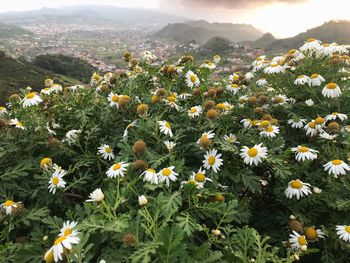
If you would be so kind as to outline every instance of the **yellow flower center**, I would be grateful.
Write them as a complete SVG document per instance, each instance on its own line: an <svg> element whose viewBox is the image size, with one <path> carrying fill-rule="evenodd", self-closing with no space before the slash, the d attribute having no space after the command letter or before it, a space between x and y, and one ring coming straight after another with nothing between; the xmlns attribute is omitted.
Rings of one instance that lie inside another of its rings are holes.
<svg viewBox="0 0 350 263"><path fill-rule="evenodd" d="M335 83L330 83L326 85L326 88L329 89L336 89L337 88L337 84Z"/></svg>
<svg viewBox="0 0 350 263"><path fill-rule="evenodd" d="M258 125L260 121L258 120L254 120L250 123L254 126L257 126Z"/></svg>
<svg viewBox="0 0 350 263"><path fill-rule="evenodd" d="M267 120L263 120L260 124L261 127L265 127L270 125L270 122Z"/></svg>
<svg viewBox="0 0 350 263"><path fill-rule="evenodd" d="M302 75L298 76L298 79L304 78L305 76L306 75Z"/></svg>
<svg viewBox="0 0 350 263"><path fill-rule="evenodd" d="M54 177L52 180L52 184L55 185L56 185L60 182L59 181L58 177Z"/></svg>
<svg viewBox="0 0 350 263"><path fill-rule="evenodd" d="M318 124L323 124L324 122L324 118L320 117L319 117L315 119L315 123Z"/></svg>
<svg viewBox="0 0 350 263"><path fill-rule="evenodd" d="M319 75L320 74L312 74L311 77L313 79L317 78Z"/></svg>
<svg viewBox="0 0 350 263"><path fill-rule="evenodd" d="M68 235L72 234L72 229L71 228L67 228L64 232L64 236L68 236Z"/></svg>
<svg viewBox="0 0 350 263"><path fill-rule="evenodd" d="M342 164L342 160L336 159L332 161L333 166L334 165L338 165Z"/></svg>
<svg viewBox="0 0 350 263"><path fill-rule="evenodd" d="M156 171L155 170L150 168L151 169L147 169L147 172L154 173L155 175Z"/></svg>
<svg viewBox="0 0 350 263"><path fill-rule="evenodd" d="M308 124L309 128L315 129L316 125L316 123L315 122L311 122Z"/></svg>
<svg viewBox="0 0 350 263"><path fill-rule="evenodd" d="M233 78L233 80L239 80L239 76L238 75L234 75Z"/></svg>
<svg viewBox="0 0 350 263"><path fill-rule="evenodd" d="M171 126L169 122L165 122L165 124L166 128L171 129Z"/></svg>
<svg viewBox="0 0 350 263"><path fill-rule="evenodd" d="M221 110L226 108L225 104L221 103L220 103L216 105L218 109L222 109Z"/></svg>
<svg viewBox="0 0 350 263"><path fill-rule="evenodd" d="M327 47L331 46L329 45L331 44L325 43L323 44L322 45L322 46Z"/></svg>
<svg viewBox="0 0 350 263"><path fill-rule="evenodd" d="M62 236L58 238L54 241L54 245L56 245L62 242L66 239L66 236Z"/></svg>
<svg viewBox="0 0 350 263"><path fill-rule="evenodd" d="M4 202L4 206L9 207L14 205L15 203L15 202L11 200L8 200Z"/></svg>
<svg viewBox="0 0 350 263"><path fill-rule="evenodd" d="M257 149L253 147L253 148L248 149L247 153L249 157L253 157L257 156L258 152L258 150Z"/></svg>
<svg viewBox="0 0 350 263"><path fill-rule="evenodd" d="M115 171L120 169L122 165L120 163L116 163L118 164L113 165L112 169Z"/></svg>
<svg viewBox="0 0 350 263"><path fill-rule="evenodd" d="M196 181L192 179L190 179L189 181L188 179L188 184L190 184L195 185L196 183Z"/></svg>
<svg viewBox="0 0 350 263"><path fill-rule="evenodd" d="M332 115L336 115L334 116L338 115L338 112L333 112Z"/></svg>
<svg viewBox="0 0 350 263"><path fill-rule="evenodd" d="M299 236L298 238L298 242L300 246L303 246L307 244L305 237L306 236Z"/></svg>
<svg viewBox="0 0 350 263"><path fill-rule="evenodd" d="M289 55L293 55L296 51L296 49L291 49L288 53Z"/></svg>
<svg viewBox="0 0 350 263"><path fill-rule="evenodd" d="M204 182L206 177L205 176L203 173L197 173L195 176L195 180L198 182Z"/></svg>
<svg viewBox="0 0 350 263"><path fill-rule="evenodd" d="M305 234L308 239L312 240L316 240L318 236L317 231L312 227L307 227L305 230Z"/></svg>
<svg viewBox="0 0 350 263"><path fill-rule="evenodd" d="M305 152L309 152L309 148L304 146L302 146L298 148L298 152L305 153Z"/></svg>
<svg viewBox="0 0 350 263"><path fill-rule="evenodd" d="M208 160L208 164L210 165L214 165L216 160L215 156L209 156Z"/></svg>
<svg viewBox="0 0 350 263"><path fill-rule="evenodd" d="M272 126L268 126L265 130L267 132L271 132L269 133L273 132L273 127Z"/></svg>
<svg viewBox="0 0 350 263"><path fill-rule="evenodd" d="M276 63L271 63L270 67L271 66L272 67L276 67L280 64Z"/></svg>
<svg viewBox="0 0 350 263"><path fill-rule="evenodd" d="M40 163L40 166L43 167L47 165L51 165L52 163L52 159L50 158L43 158Z"/></svg>
<svg viewBox="0 0 350 263"><path fill-rule="evenodd" d="M111 153L112 151L113 150L109 147L105 147L106 154L107 153Z"/></svg>
<svg viewBox="0 0 350 263"><path fill-rule="evenodd" d="M301 189L303 187L303 183L299 180L293 180L290 184L291 187L295 189Z"/></svg>
<svg viewBox="0 0 350 263"><path fill-rule="evenodd" d="M237 88L238 90L239 86L236 84L231 84L232 89L233 88Z"/></svg>
<svg viewBox="0 0 350 263"><path fill-rule="evenodd" d="M306 42L310 43L311 42L315 41L315 39L313 38L308 38Z"/></svg>
<svg viewBox="0 0 350 263"><path fill-rule="evenodd" d="M118 102L119 100L119 96L117 95L113 95L112 98L113 103L114 102Z"/></svg>
<svg viewBox="0 0 350 263"><path fill-rule="evenodd" d="M33 99L34 98L36 94L33 92L26 94L25 97L27 99Z"/></svg>
<svg viewBox="0 0 350 263"><path fill-rule="evenodd" d="M45 259L46 263L50 263L54 262L54 259L53 250L52 250L45 255Z"/></svg>
<svg viewBox="0 0 350 263"><path fill-rule="evenodd" d="M348 233L350 234L350 226L345 226L344 230Z"/></svg>
<svg viewBox="0 0 350 263"><path fill-rule="evenodd" d="M193 81L193 83L196 82L197 79L195 75L191 75L190 79L192 83Z"/></svg>
<svg viewBox="0 0 350 263"><path fill-rule="evenodd" d="M176 100L177 99L173 96L170 96L166 99L170 102L175 102Z"/></svg>
<svg viewBox="0 0 350 263"><path fill-rule="evenodd" d="M192 112L190 113L196 113L197 111L198 110L194 107L192 107L190 111Z"/></svg>
<svg viewBox="0 0 350 263"><path fill-rule="evenodd" d="M171 170L167 168L166 168L162 170L162 174L163 176L167 176L171 175Z"/></svg>

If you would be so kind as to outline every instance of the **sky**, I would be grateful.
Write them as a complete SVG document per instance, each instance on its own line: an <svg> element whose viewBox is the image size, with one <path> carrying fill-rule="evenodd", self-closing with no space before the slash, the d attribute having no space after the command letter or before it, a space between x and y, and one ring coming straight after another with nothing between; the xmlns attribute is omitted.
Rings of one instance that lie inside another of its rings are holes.
<svg viewBox="0 0 350 263"><path fill-rule="evenodd" d="M188 17L192 19L204 19L211 22L226 22L251 24L263 32L269 32L279 38L293 36L308 29L321 25L323 22L335 19L345 19L350 20L350 0L243 0L139 0L9 0L1 0L0 12L32 10L44 7L58 7L70 5L88 4L109 5L137 8L147 8Z"/></svg>

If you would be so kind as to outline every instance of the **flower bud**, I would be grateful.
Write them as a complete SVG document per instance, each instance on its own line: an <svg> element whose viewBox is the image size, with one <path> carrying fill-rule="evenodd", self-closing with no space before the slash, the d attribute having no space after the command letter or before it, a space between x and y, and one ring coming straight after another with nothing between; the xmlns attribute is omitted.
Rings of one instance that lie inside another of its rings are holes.
<svg viewBox="0 0 350 263"><path fill-rule="evenodd" d="M138 201L140 206L144 206L147 205L148 201L146 197L143 195L142 195L138 197Z"/></svg>

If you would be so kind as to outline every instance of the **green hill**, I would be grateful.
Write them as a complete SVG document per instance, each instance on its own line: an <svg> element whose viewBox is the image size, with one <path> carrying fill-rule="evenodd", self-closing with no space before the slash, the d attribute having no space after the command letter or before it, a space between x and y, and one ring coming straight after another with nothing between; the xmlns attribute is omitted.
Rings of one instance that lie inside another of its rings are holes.
<svg viewBox="0 0 350 263"><path fill-rule="evenodd" d="M306 39L311 37L320 40L325 43L337 42L339 44L350 44L350 21L340 20L342 21L329 21L318 27L313 28L297 35L291 38L282 39L274 41L272 44L268 45L266 49L275 51L286 50L300 46L304 43Z"/></svg>
<svg viewBox="0 0 350 263"><path fill-rule="evenodd" d="M0 23L0 39L10 38L13 37L17 37L25 35L33 35L33 33L20 27L13 25L8 24Z"/></svg>
<svg viewBox="0 0 350 263"><path fill-rule="evenodd" d="M37 66L53 72L59 74L60 74L80 80L82 82L86 83L90 81L91 76L95 70L94 67L85 61L78 58L71 57L58 54L56 55L42 55L38 56L34 59L32 63Z"/></svg>
<svg viewBox="0 0 350 263"><path fill-rule="evenodd" d="M19 89L29 86L38 91L43 88L44 84L44 80L48 78L54 79L57 84L65 85L82 84L79 80L61 75L44 69L23 60L13 59L6 56L4 52L0 51L0 104L3 105L11 94L17 93Z"/></svg>
<svg viewBox="0 0 350 263"><path fill-rule="evenodd" d="M193 40L203 44L213 37L223 37L229 40L234 42L250 40L255 40L262 36L263 34L252 26L244 24L220 23L209 23L203 20L197 21L192 21L185 23L177 23L169 24L156 33L155 36L161 38L165 38L173 40L179 42L188 42Z"/></svg>
<svg viewBox="0 0 350 263"><path fill-rule="evenodd" d="M271 33L266 33L260 38L250 44L251 47L254 48L265 48L277 40L276 39Z"/></svg>

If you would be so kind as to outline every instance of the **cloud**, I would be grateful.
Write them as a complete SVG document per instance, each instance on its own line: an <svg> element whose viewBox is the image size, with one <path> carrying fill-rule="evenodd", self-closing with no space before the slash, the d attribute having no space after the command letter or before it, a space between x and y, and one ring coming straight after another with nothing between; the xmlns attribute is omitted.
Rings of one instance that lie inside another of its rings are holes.
<svg viewBox="0 0 350 263"><path fill-rule="evenodd" d="M309 0L176 0L174 1L178 3L185 7L210 8L231 9L229 10L241 9L252 8L256 8L276 3L289 4L296 4L306 2Z"/></svg>

